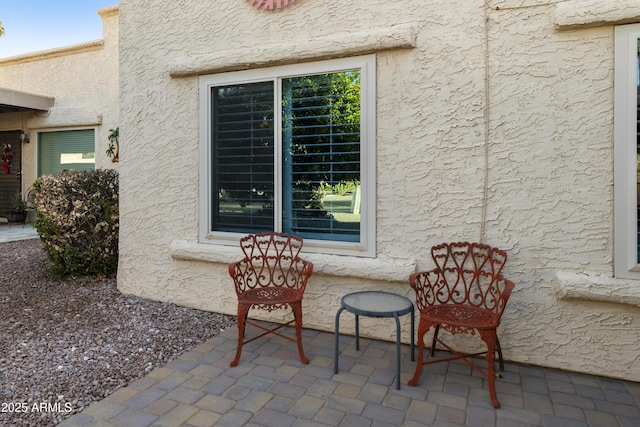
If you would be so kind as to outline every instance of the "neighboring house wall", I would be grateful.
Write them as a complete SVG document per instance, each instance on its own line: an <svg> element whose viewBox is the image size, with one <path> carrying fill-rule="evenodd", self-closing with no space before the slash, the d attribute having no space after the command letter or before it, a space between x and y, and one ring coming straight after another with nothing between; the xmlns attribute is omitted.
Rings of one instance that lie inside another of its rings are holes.
<svg viewBox="0 0 640 427"><path fill-rule="evenodd" d="M82 128L95 128L96 168L110 168L115 166L105 153L108 145L108 138L109 129L118 127L119 101L118 78L118 42L119 38L118 21L118 7L114 6L98 11L103 21L103 39L66 47L6 58L0 58L0 87L55 98L54 107L47 112L39 112L9 113L0 115L0 131L24 129L30 137L31 143L22 145L23 165L22 182L23 190L28 189L36 179L37 133L43 131L67 130Z"/></svg>
<svg viewBox="0 0 640 427"><path fill-rule="evenodd" d="M301 0L278 11L258 10L242 0L176 3L167 1L151 6L132 0L121 0L120 52L121 138L121 226L118 286L123 292L223 313L236 313L236 299L226 263L241 258L239 247L199 241L201 221L200 186L202 167L199 110L199 75L375 53L377 64L377 97L376 258L307 253L316 266L303 302L305 327L332 331L341 296L350 291L380 289L413 296L406 279L413 270L431 268L430 247L443 241L480 240L506 250L510 256L504 274L517 284L499 330L505 357L510 360L639 381L640 281L613 279L613 104L614 24L640 22L640 9L636 2L483 0L431 1L327 1ZM361 333L380 339L394 339L393 321L362 319ZM481 340L463 340L468 348Z"/></svg>

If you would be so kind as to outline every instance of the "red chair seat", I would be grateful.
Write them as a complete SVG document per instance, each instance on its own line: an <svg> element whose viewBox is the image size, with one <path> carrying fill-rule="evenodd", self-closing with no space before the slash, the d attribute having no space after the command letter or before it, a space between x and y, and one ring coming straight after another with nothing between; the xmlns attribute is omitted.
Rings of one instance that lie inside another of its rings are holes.
<svg viewBox="0 0 640 427"><path fill-rule="evenodd" d="M256 289L250 290L243 293L241 298L244 303L259 304L282 304L302 300L302 295L299 291L286 288L258 288Z"/></svg>
<svg viewBox="0 0 640 427"><path fill-rule="evenodd" d="M421 315L430 318L432 322L436 324L456 326L473 329L481 329L494 328L498 325L499 319L495 314L479 308L459 305L441 305L434 306L420 313Z"/></svg>

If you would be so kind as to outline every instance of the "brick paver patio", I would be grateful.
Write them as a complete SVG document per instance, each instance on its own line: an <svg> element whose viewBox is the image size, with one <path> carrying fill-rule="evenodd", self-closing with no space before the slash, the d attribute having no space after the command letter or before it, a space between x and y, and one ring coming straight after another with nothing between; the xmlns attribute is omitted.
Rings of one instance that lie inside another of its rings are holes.
<svg viewBox="0 0 640 427"><path fill-rule="evenodd" d="M496 380L497 393L503 407L495 409L491 406L486 381L463 362L458 361L426 366L419 387L407 386L416 364L410 361L408 345L403 347L401 391L395 389L395 343L361 339L361 350L356 353L353 336L341 336L340 373L333 375L333 333L304 330L305 352L311 363L301 365L295 344L275 336L266 337L245 345L240 364L235 368L228 368L236 347L237 328L233 327L164 366L68 419L60 426L123 426L134 427L157 426L348 426L529 426L561 427L584 426L640 426L640 384L585 375L508 363L502 377Z"/></svg>

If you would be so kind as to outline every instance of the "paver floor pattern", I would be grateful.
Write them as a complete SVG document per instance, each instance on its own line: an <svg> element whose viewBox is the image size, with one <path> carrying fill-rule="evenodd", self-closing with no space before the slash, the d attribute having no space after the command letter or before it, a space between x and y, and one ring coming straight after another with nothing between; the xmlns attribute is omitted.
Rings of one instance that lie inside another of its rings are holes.
<svg viewBox="0 0 640 427"><path fill-rule="evenodd" d="M333 333L304 330L304 346L311 363L304 365L300 362L295 344L278 337L263 338L244 346L240 364L234 368L228 368L236 349L237 331L234 327L108 397L61 423L63 427L84 426L223 426L425 426L528 426L561 427L584 426L623 427L640 426L640 384L636 383L509 363L496 383L501 409L491 407L486 380L461 361L456 361L427 366L418 387L407 386L415 367L409 356L408 346L402 346L402 389L395 390L395 343L361 339L361 349L356 353L353 336L340 336L340 373L333 374ZM445 357L447 353L440 351L435 356Z"/></svg>
<svg viewBox="0 0 640 427"><path fill-rule="evenodd" d="M508 363L502 377L495 382L502 408L496 410L490 404L486 381L463 362L458 361L426 366L419 387L410 387L406 384L412 375L416 363L410 361L408 347L402 348L402 390L395 390L395 343L361 339L361 351L356 352L353 337L340 336L340 373L333 375L333 334L308 330L304 330L304 345L311 364L300 364L295 344L278 337L264 338L244 346L240 366L228 368L236 349L237 329L231 328L200 346L63 422L62 426L260 426L425 426L490 426L505 427L520 426L569 427L575 426L640 427L640 383L630 382ZM38 238L32 225L9 225L0 223L0 242ZM436 352L443 358L446 352Z"/></svg>

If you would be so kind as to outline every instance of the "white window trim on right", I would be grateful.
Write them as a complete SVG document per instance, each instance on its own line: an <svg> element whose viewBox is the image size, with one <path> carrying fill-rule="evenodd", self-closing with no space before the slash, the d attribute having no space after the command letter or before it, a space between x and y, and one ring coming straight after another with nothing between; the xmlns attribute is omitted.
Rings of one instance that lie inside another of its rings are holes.
<svg viewBox="0 0 640 427"><path fill-rule="evenodd" d="M305 239L304 251L328 254L367 257L376 257L376 93L376 56L371 54L363 56L239 71L199 76L200 127L200 180L199 243L237 246L239 237L238 233L211 231L211 196L210 185L212 177L211 154L211 87L223 84L235 84L241 82L255 82L284 75L303 75L326 72L338 72L344 70L359 69L361 73L361 197L361 213L360 242L351 242Z"/></svg>
<svg viewBox="0 0 640 427"><path fill-rule="evenodd" d="M615 248L614 267L615 277L622 279L640 279L640 263L638 263L637 182L637 102L638 72L638 39L640 39L640 23L615 27L615 66L614 137L614 206Z"/></svg>

